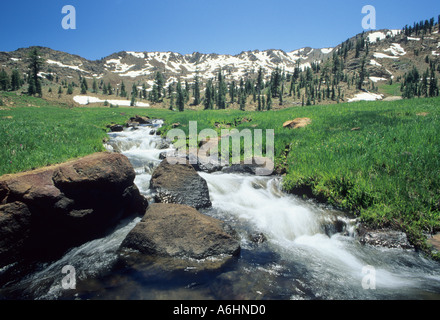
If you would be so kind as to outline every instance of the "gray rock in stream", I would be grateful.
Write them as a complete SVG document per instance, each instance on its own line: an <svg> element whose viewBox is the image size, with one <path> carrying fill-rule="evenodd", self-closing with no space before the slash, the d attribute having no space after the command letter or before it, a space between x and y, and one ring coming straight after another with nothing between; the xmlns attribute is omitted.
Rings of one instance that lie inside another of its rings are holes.
<svg viewBox="0 0 440 320"><path fill-rule="evenodd" d="M202 178L190 164L170 164L165 158L161 163L154 171L150 183L151 188L155 193L155 200L160 203L169 203L184 204L198 209L211 207L212 204L210 199L208 186L206 180Z"/></svg>
<svg viewBox="0 0 440 320"><path fill-rule="evenodd" d="M358 230L358 238L360 243L375 246L391 248L408 249L414 249L414 247L409 241L406 234L403 232L389 229L371 230L365 228L361 226Z"/></svg>
<svg viewBox="0 0 440 320"><path fill-rule="evenodd" d="M240 251L240 245L238 237L234 230L222 221L205 215L193 208L185 205L173 204L156 204L151 205L142 219L127 236L121 245L121 249L129 249L137 251L143 254L162 257L176 257L183 258L204 259L210 257L216 257L224 255L233 256L237 256Z"/></svg>

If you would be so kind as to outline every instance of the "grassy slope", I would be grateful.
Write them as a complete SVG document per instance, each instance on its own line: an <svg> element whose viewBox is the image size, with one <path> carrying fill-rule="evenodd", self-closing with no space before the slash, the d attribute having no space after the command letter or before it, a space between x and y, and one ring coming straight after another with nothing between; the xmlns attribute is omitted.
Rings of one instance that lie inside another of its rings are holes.
<svg viewBox="0 0 440 320"><path fill-rule="evenodd" d="M138 114L165 119L167 124L163 130L167 131L172 123L180 122L182 129L187 130L188 121L197 120L199 129L214 128L215 122L234 125L244 118L252 121L236 125L238 129L250 128L275 129L276 165L286 167L287 173L284 179L284 186L287 191L305 194L325 201L340 208L357 214L366 222L376 226L391 226L401 228L408 232L413 242L425 249L422 233L440 230L439 208L440 190L440 98L384 102L368 102L323 106L313 106L266 112L241 112L237 110L172 112L164 110L125 108L68 108L62 105L51 105L40 99L5 94L3 99L14 103L14 107L5 106L10 110L0 110L0 140L2 144L0 151L0 174L16 172L59 162L103 150L102 140L106 138L106 125L110 123L124 123L131 115ZM283 128L282 123L298 117L312 118L312 124L306 128L293 130ZM291 149L286 157L286 147Z"/></svg>

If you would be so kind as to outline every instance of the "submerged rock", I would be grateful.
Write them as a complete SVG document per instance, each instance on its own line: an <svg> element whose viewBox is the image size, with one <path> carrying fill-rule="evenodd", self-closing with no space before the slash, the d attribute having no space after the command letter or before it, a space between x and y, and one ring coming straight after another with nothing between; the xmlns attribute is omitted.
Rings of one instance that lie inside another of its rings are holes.
<svg viewBox="0 0 440 320"><path fill-rule="evenodd" d="M358 230L358 235L360 243L374 246L378 246L390 248L410 249L414 249L414 247L409 241L406 234L404 232L388 229L373 230L369 230L361 226Z"/></svg>
<svg viewBox="0 0 440 320"><path fill-rule="evenodd" d="M223 255L236 256L240 253L240 244L235 231L223 222L214 218L204 215L193 208L185 205L175 204L152 204L142 219L126 237L121 246L122 249L130 249L135 250L143 254L164 257L172 257L202 259L213 257L218 257Z"/></svg>
<svg viewBox="0 0 440 320"><path fill-rule="evenodd" d="M267 241L267 237L262 233L254 233L249 235L249 240L253 242L254 243L259 244L263 243Z"/></svg>
<svg viewBox="0 0 440 320"><path fill-rule="evenodd" d="M167 141L163 139L159 141L156 144L156 149L157 149L161 150L166 149L170 147L170 143Z"/></svg>

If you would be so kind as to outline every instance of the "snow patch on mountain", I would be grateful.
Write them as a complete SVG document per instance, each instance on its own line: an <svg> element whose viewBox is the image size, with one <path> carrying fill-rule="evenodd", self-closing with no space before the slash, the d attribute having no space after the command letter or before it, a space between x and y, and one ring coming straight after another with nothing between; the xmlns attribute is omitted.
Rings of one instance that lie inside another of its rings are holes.
<svg viewBox="0 0 440 320"><path fill-rule="evenodd" d="M331 53L334 49L335 48L322 48L321 51L322 53L327 54Z"/></svg>
<svg viewBox="0 0 440 320"><path fill-rule="evenodd" d="M364 92L356 95L352 99L348 99L348 102L365 101L372 101L381 100L383 99L383 95L376 94L368 92Z"/></svg>
<svg viewBox="0 0 440 320"><path fill-rule="evenodd" d="M382 53L375 53L372 55L376 58L381 59L387 58L388 59L398 59L398 57L392 56L387 55Z"/></svg>
<svg viewBox="0 0 440 320"><path fill-rule="evenodd" d="M387 80L386 78L378 77L370 76L372 77L369 77L370 80L376 83L376 82L381 81L387 81Z"/></svg>
<svg viewBox="0 0 440 320"><path fill-rule="evenodd" d="M130 51L126 54L144 60L143 64L139 62L135 65L120 56L106 61L105 67L111 72L116 73L120 76L133 78L152 75L158 70L167 73L169 77L173 75L177 75L183 80L189 80L194 78L196 72L200 72L199 76L203 79L207 80L216 77L220 69L224 71L225 77L237 80L249 74L255 74L262 67L265 77L268 77L273 70L278 67L282 68L284 71L293 73L298 66L302 71L311 67L311 63L332 52L335 48L327 48L315 50L310 48L303 48L290 52L285 52L281 50L252 51L244 52L234 56L230 55L204 54L196 53L183 55L171 52L150 52L141 53Z"/></svg>
<svg viewBox="0 0 440 320"><path fill-rule="evenodd" d="M103 103L106 101L110 104L122 106L130 106L131 102L130 100L103 100L99 98L90 96L80 96L78 95L73 97L73 100L77 103L81 104L82 105L86 105L94 103ZM140 107L148 107L151 105L144 103L140 102L136 102L135 106Z"/></svg>
<svg viewBox="0 0 440 320"><path fill-rule="evenodd" d="M396 43L392 43L392 46L391 44L390 48L384 50L384 52L390 52L395 56L401 56L406 55L406 53L404 49L402 48L400 44Z"/></svg>
<svg viewBox="0 0 440 320"><path fill-rule="evenodd" d="M76 66L66 65L60 62L49 59L46 62L50 64L54 64L60 67L73 69L74 70L80 71L85 73L89 73L89 72L84 70L79 67L81 66Z"/></svg>
<svg viewBox="0 0 440 320"><path fill-rule="evenodd" d="M401 30L388 30L386 33L381 31L378 31L370 33L367 37L370 43L375 43L378 41L386 39L388 37L392 37L397 35L401 33Z"/></svg>
<svg viewBox="0 0 440 320"><path fill-rule="evenodd" d="M370 65L381 67L382 65L377 62L378 61L372 60L370 61Z"/></svg>
<svg viewBox="0 0 440 320"><path fill-rule="evenodd" d="M145 54L142 52L137 52L127 51L127 54L129 54L137 58L144 59L145 59Z"/></svg>
<svg viewBox="0 0 440 320"><path fill-rule="evenodd" d="M118 58L120 59L110 59L105 62L108 62L104 65L108 68L115 68L114 73L124 73L126 72L135 66L136 65L129 65L125 63L122 63L121 60L123 58Z"/></svg>

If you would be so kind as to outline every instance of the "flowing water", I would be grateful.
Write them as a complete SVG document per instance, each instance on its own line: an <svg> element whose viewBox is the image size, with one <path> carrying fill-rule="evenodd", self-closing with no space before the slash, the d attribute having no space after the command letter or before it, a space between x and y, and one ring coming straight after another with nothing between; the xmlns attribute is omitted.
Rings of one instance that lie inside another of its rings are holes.
<svg viewBox="0 0 440 320"><path fill-rule="evenodd" d="M440 265L411 250L378 248L359 244L354 233L356 221L342 213L281 192L281 177L261 177L239 174L211 173L199 173L207 181L213 206L200 212L227 222L239 233L242 248L240 256L221 268L208 271L199 270L193 264L177 269L159 267L157 261L149 260L135 264L121 263L117 251L124 238L141 218L124 221L106 237L89 242L66 253L60 260L40 265L24 278L0 289L0 297L30 299L266 299L440 299ZM143 194L153 202L149 184L153 169L160 163L159 156L165 149L160 150L156 148L161 142L161 138L153 134L155 129L161 125L162 121L155 121L153 125L111 134L107 148L125 154L130 160L137 174L135 182ZM75 291L62 289L62 268L66 265L75 266L77 283Z"/></svg>

